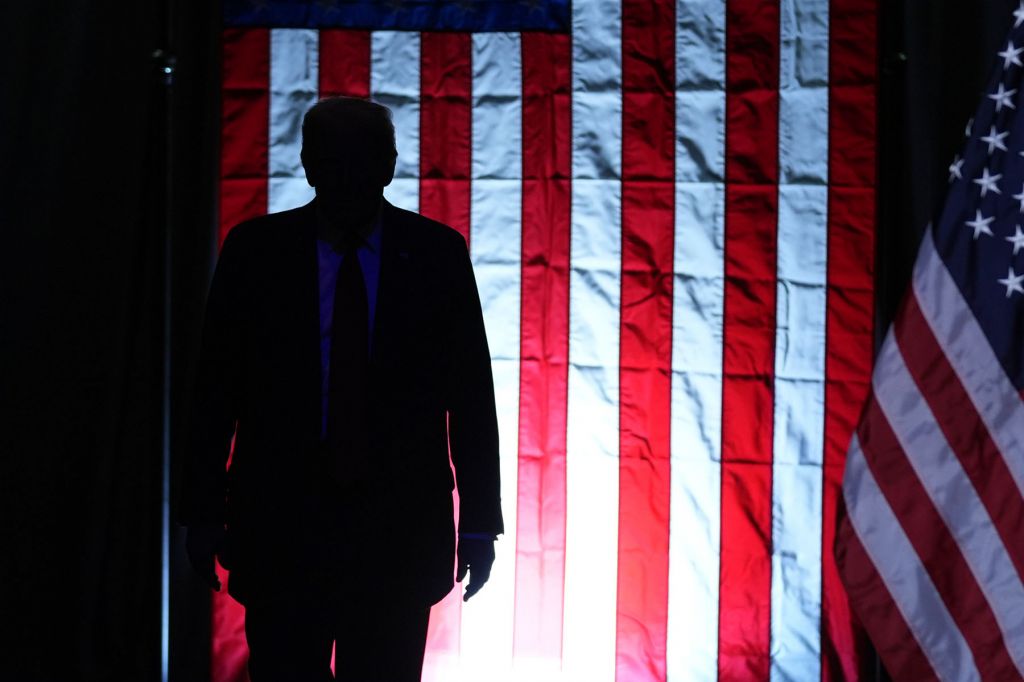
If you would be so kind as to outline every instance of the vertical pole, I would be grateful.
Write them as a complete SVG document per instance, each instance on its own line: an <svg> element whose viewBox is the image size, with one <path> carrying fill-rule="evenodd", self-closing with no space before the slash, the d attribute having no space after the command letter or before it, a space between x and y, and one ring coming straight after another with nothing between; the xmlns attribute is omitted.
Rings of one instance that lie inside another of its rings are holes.
<svg viewBox="0 0 1024 682"><path fill-rule="evenodd" d="M152 54L159 70L163 121L163 146L162 151L164 166L162 201L163 291L161 405L161 564L160 587L161 641L161 681L168 682L169 667L170 583L170 553L171 531L170 489L171 469L172 332L173 194L173 90L177 58L166 49L158 49ZM171 2L166 5L165 45L170 45L172 19Z"/></svg>
<svg viewBox="0 0 1024 682"><path fill-rule="evenodd" d="M162 224L163 230L163 295L161 417L162 440L161 505L161 682L169 682L170 638L170 580L171 512L170 507L172 404L172 292L174 180L174 136L173 99L177 60L172 51L174 43L174 0L164 0L164 50L162 51L160 68L162 80L164 139L163 153L164 175Z"/></svg>
<svg viewBox="0 0 1024 682"><path fill-rule="evenodd" d="M161 681L167 682L169 663L169 615L170 533L171 421L172 308L172 248L173 244L172 195L173 176L172 141L172 92L176 61L173 56L167 54L163 68L165 91L165 199L164 222L163 368L162 397L162 490L161 569Z"/></svg>

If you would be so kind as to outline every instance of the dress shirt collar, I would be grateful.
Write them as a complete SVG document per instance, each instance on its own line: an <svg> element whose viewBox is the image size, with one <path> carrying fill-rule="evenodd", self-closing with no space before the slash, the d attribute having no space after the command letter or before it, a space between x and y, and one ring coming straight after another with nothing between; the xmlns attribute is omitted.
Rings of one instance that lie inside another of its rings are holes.
<svg viewBox="0 0 1024 682"><path fill-rule="evenodd" d="M382 218L384 203L382 198L381 205L366 235L358 235L354 237L357 249L366 249L374 255L379 255L382 241ZM319 236L326 231L319 228L322 217L318 211L314 211L318 225L317 234L317 240L329 245L335 252L341 252L345 250L346 235L343 233L333 241Z"/></svg>

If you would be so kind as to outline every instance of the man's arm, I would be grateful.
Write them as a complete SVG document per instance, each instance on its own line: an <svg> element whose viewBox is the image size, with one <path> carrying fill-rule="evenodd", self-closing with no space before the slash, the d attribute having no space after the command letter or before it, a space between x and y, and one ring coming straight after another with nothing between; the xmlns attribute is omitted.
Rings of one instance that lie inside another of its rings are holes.
<svg viewBox="0 0 1024 682"><path fill-rule="evenodd" d="M452 330L451 394L449 400L449 443L459 491L459 534L469 536L476 534L497 535L504 531L501 510L497 420L490 358L479 297L467 248L461 245L453 269L455 276L453 297L454 315Z"/></svg>
<svg viewBox="0 0 1024 682"><path fill-rule="evenodd" d="M177 520L189 528L187 548L192 565L215 590L219 585L213 567L213 558L220 548L224 537L225 501L227 490L226 465L239 412L240 367L243 341L242 323L244 275L236 231L231 231L222 246L207 300L191 415L190 435L185 460L182 496Z"/></svg>
<svg viewBox="0 0 1024 682"><path fill-rule="evenodd" d="M498 434L491 364L480 303L468 251L463 243L458 250L454 272L454 315L451 371L452 384L449 408L449 443L459 491L459 534L456 581L462 582L468 572L471 578L463 599L469 600L488 579L495 554L493 545L495 537L503 531L500 497Z"/></svg>

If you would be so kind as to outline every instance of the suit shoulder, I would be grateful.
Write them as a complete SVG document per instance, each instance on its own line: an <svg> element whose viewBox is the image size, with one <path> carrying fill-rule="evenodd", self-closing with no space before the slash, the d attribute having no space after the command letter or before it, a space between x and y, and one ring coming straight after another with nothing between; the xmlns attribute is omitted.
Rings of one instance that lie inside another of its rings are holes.
<svg viewBox="0 0 1024 682"><path fill-rule="evenodd" d="M400 221L406 226L410 235L422 244L429 247L450 250L466 250L467 244L463 235L450 226L417 213L396 207L392 207Z"/></svg>
<svg viewBox="0 0 1024 682"><path fill-rule="evenodd" d="M269 243L276 242L282 238L296 235L298 231L295 226L304 221L307 207L301 207L255 217L241 222L230 229L224 240L225 246L230 242L238 248L251 248Z"/></svg>

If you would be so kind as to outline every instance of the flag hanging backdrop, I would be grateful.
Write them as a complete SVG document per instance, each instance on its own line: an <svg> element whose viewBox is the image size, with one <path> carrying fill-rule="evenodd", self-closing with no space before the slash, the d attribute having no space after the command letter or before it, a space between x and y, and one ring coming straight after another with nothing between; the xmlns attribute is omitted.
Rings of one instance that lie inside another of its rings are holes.
<svg viewBox="0 0 1024 682"><path fill-rule="evenodd" d="M387 199L451 225L467 237L483 303L497 392L506 527L489 585L467 605L451 594L431 614L424 680L856 680L861 643L832 559L837 503L846 450L869 382L872 343L875 200L876 8L875 0L666 0L305 2L227 1L223 37L221 235L242 219L303 204L312 197L299 161L301 116L320 97L337 94L370 97L393 110L400 159ZM219 593L213 603L212 679L245 680L241 607Z"/></svg>
<svg viewBox="0 0 1024 682"><path fill-rule="evenodd" d="M877 357L871 395L849 451L843 494L848 514L841 527L837 556L854 604L889 671L899 680L1024 680L1024 328L1024 132L1024 0L1014 14L1014 26L975 116L967 125L965 147L949 167L949 192L940 219L926 232L915 265L911 287Z"/></svg>

